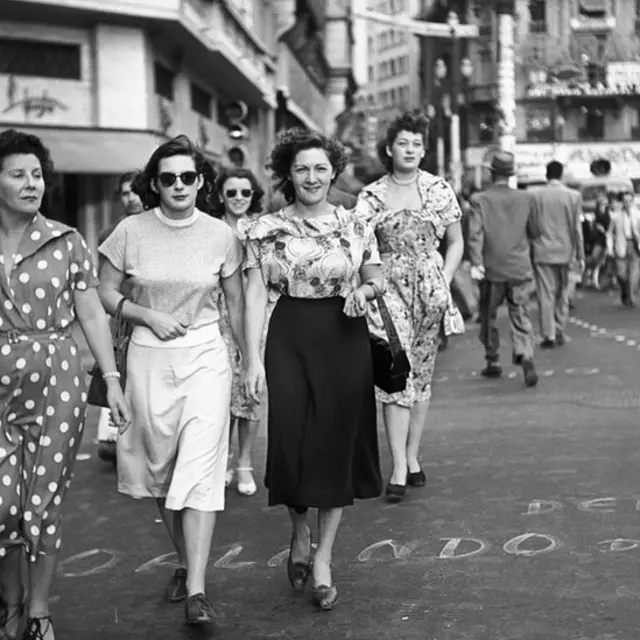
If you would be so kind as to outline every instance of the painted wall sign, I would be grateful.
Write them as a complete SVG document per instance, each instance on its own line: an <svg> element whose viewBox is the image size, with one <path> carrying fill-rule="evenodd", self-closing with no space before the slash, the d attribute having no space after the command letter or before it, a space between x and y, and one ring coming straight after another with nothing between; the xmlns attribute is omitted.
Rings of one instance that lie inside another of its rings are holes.
<svg viewBox="0 0 640 640"><path fill-rule="evenodd" d="M41 120L47 114L52 114L59 110L68 111L69 107L61 101L50 96L47 89L43 89L39 95L30 95L30 88L27 86L21 88L15 76L10 76L8 80L6 95L8 104L4 109L2 113L7 114L15 109L22 110L27 120L32 115Z"/></svg>

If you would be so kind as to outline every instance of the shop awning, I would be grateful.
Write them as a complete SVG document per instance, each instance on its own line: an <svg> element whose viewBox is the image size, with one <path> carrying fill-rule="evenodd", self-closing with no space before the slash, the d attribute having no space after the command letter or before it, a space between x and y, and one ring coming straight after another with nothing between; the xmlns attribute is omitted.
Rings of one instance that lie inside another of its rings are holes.
<svg viewBox="0 0 640 640"><path fill-rule="evenodd" d="M11 128L38 136L49 149L53 160L56 172L86 174L119 174L144 167L151 154L166 138L157 133L149 131L133 131L55 127L44 127L7 124L0 123L0 130Z"/></svg>

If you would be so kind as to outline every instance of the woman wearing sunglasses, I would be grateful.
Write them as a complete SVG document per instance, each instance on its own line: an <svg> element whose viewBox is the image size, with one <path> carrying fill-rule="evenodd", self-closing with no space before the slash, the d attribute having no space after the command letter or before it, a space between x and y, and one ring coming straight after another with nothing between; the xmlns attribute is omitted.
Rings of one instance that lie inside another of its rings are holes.
<svg viewBox="0 0 640 640"><path fill-rule="evenodd" d="M239 348L232 336L224 307L221 303L220 308L222 334L227 344L233 373L231 404L230 450L226 481L227 486L231 484L235 474L237 479L236 489L240 495L249 496L256 494L257 486L253 476L252 454L261 416L261 404L250 400L244 392L241 384L242 368L242 361ZM212 214L222 218L234 232L238 239L242 241L242 234L238 227L239 223L250 223L255 215L262 211L263 190L254 174L249 169L237 168L223 168L217 177L212 202ZM233 431L237 424L238 452L235 470L231 465L233 458L232 447Z"/></svg>
<svg viewBox="0 0 640 640"><path fill-rule="evenodd" d="M119 491L135 498L154 497L174 545L180 563L165 590L165 599L170 602L185 601L186 619L189 624L213 624L213 610L205 595L205 575L217 513L223 510L228 442L231 373L226 346L219 329L218 297L221 289L226 300L229 324L237 341L243 347L243 299L240 266L243 255L238 241L226 223L202 213L195 201L212 193L215 174L213 167L184 135L160 146L151 157L141 177L142 199L147 211L123 220L98 250L106 258L101 268L100 296L107 311L113 315L122 298L121 286L125 277L131 282L131 294L123 306L123 316L135 325L128 354L126 394L132 405L132 426L117 443Z"/></svg>

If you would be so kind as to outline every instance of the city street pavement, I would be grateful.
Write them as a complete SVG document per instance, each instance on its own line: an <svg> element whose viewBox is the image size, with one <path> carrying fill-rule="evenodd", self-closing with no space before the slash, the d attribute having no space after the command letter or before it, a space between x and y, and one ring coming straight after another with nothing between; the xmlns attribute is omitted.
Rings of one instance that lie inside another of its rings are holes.
<svg viewBox="0 0 640 640"><path fill-rule="evenodd" d="M429 486L413 490L403 504L391 506L380 500L359 503L346 514L336 547L333 576L340 592L339 606L331 613L316 612L310 602L310 589L301 597L290 593L284 565L290 534L284 509L267 509L265 489L248 499L229 489L227 509L219 519L207 585L219 619L215 637L231 640L303 639L360 640L636 640L640 626L640 464L639 437L640 311L622 309L614 296L590 293L579 299L568 332L570 342L560 349L536 352L541 381L537 389L525 390L520 369L512 366L505 320L502 316L504 378L489 382L478 376L484 360L474 324L439 356L432 404L422 450ZM209 637L186 630L182 605L164 605L161 592L171 573L169 540L152 504L117 495L113 469L96 457L94 410L66 508L66 540L54 596L53 613L61 640L164 639ZM259 477L264 465L265 439L262 433L256 457ZM389 468L386 444L381 434L385 478Z"/></svg>

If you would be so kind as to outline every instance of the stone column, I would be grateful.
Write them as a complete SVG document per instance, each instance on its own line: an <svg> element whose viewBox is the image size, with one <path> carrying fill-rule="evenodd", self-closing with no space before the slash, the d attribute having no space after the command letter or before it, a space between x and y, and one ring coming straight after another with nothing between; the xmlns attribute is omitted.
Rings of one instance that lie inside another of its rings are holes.
<svg viewBox="0 0 640 640"><path fill-rule="evenodd" d="M354 43L351 31L351 20L348 0L327 0L324 30L324 54L330 69L330 76L326 92L327 105L324 126L326 133L334 133L336 126L336 118L346 109L346 95L353 73L352 63L353 59L352 51Z"/></svg>
<svg viewBox="0 0 640 640"><path fill-rule="evenodd" d="M499 0L497 4L498 26L498 66L497 75L499 147L503 150L515 153L516 141L516 122L515 118L516 106L515 62L514 41L514 31L515 23L514 16L515 4L514 0Z"/></svg>

